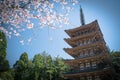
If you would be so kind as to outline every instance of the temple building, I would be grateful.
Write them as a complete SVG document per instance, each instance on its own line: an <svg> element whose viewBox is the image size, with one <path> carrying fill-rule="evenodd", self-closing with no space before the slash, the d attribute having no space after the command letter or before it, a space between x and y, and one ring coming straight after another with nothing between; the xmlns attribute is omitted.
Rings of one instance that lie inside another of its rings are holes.
<svg viewBox="0 0 120 80"><path fill-rule="evenodd" d="M111 60L110 60L108 48L107 49L106 43L103 37L103 35L101 31L97 20L94 21L88 24L85 24L85 22L83 12L81 7L80 9L80 14L81 22L81 26L73 29L65 30L65 31L70 37L71 38L67 38L63 39L72 47L70 48L64 48L64 51L74 58L75 59L68 59L64 60L65 64L69 65L71 67L70 71L65 73L64 76L67 80L114 80L113 77L113 73L114 71L111 64Z"/></svg>

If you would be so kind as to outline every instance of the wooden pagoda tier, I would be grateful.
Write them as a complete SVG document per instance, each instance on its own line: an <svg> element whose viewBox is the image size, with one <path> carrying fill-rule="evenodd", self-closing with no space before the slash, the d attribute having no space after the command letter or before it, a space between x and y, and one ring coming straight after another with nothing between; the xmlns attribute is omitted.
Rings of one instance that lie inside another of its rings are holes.
<svg viewBox="0 0 120 80"><path fill-rule="evenodd" d="M74 37L79 36L84 34L84 35L88 33L88 34L97 30L101 32L100 28L99 27L97 20L94 21L89 24L83 25L79 27L73 29L65 30L65 31L70 37ZM101 33L101 34L102 34L103 33Z"/></svg>
<svg viewBox="0 0 120 80"><path fill-rule="evenodd" d="M108 49L104 40L103 35L98 24L97 19L89 24L83 25L80 27L72 29L66 30L65 31L70 37L71 38L67 38L63 39L73 48L64 48L65 53L66 52L74 58L75 59L68 59L64 60L65 64L69 64L67 65L71 66L71 71L64 74L64 75L67 79L74 80L108 80L113 80L112 74L114 71L111 64L110 58L108 53Z"/></svg>

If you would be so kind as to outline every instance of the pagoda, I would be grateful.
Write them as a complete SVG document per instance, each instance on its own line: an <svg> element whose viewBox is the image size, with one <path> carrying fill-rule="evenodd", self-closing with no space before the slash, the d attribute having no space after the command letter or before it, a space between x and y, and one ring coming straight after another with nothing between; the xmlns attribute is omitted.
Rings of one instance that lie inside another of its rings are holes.
<svg viewBox="0 0 120 80"><path fill-rule="evenodd" d="M71 69L70 70L69 72L64 73L64 77L68 80L114 80L113 77L113 73L114 71L111 64L111 59L110 61L108 46L107 48L106 43L103 37L103 35L101 31L97 20L94 21L88 24L85 24L84 16L81 6L80 8L80 14L81 22L81 26L73 29L65 30L65 31L70 37L71 38L67 38L63 39L72 47L70 48L64 48L64 51L74 58L75 59L68 59L64 60L65 64L69 65Z"/></svg>

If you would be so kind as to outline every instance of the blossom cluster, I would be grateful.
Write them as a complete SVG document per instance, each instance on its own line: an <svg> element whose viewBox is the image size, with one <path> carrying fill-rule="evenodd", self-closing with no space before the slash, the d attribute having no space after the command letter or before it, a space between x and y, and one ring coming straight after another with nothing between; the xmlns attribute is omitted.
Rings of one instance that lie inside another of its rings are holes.
<svg viewBox="0 0 120 80"><path fill-rule="evenodd" d="M21 33L22 32L30 29L34 29L34 28L36 25L35 21L38 21L37 27L38 27L42 28L46 26L52 28L52 29L61 28L63 24L69 24L69 18L68 20L69 10L70 12L73 8L73 6L79 3L79 0L0 0L0 30L4 32L8 37L16 36L17 37L22 36ZM27 40L30 42L31 40L32 39ZM60 8L61 10L61 11L59 10ZM23 41L20 42L23 43Z"/></svg>

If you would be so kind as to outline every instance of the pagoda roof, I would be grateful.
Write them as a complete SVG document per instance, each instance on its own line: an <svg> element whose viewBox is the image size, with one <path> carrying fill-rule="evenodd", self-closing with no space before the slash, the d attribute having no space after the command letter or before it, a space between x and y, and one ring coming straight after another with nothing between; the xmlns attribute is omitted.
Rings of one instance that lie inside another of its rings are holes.
<svg viewBox="0 0 120 80"><path fill-rule="evenodd" d="M77 63L81 63L80 62L93 60L93 61L97 59L105 57L105 56L108 57L108 54L104 52L102 52L102 53L94 55L94 56L85 57L85 58L72 59L64 60L64 62L70 64L71 63L75 63L73 64Z"/></svg>
<svg viewBox="0 0 120 80"><path fill-rule="evenodd" d="M72 46L72 44L76 43L73 41L75 41L88 38L98 35L102 35L101 36L103 35L98 31L94 31L96 32L88 33L90 34L80 36L68 38L64 38L64 39L68 44Z"/></svg>
<svg viewBox="0 0 120 80"><path fill-rule="evenodd" d="M70 37L72 33L85 29L93 27L97 27L98 25L98 24L97 20L94 21L88 24L86 24L76 28L65 30L66 34L67 33Z"/></svg>
<svg viewBox="0 0 120 80"><path fill-rule="evenodd" d="M107 46L104 44L107 44L103 41L99 41L97 42L85 45L72 48L64 48L65 53L66 52L73 57L74 53L74 51L85 49L97 46L102 46L100 45L105 46Z"/></svg>
<svg viewBox="0 0 120 80"><path fill-rule="evenodd" d="M93 75L103 75L107 73L112 73L114 71L113 68L109 67L105 67L107 68L97 69L99 70L86 71L73 73L72 72L70 73L65 73L64 76L67 77L74 77L72 76L76 77L74 76L80 76ZM112 79L111 78L111 80L112 80Z"/></svg>

